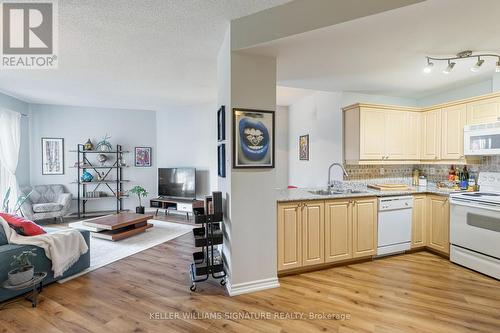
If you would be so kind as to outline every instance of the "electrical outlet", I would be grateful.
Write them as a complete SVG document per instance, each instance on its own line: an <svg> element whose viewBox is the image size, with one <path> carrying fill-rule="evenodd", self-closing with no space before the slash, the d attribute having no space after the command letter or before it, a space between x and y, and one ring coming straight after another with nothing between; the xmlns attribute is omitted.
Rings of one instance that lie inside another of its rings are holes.
<svg viewBox="0 0 500 333"><path fill-rule="evenodd" d="M385 173L385 169L384 168L380 168L380 175L384 175Z"/></svg>
<svg viewBox="0 0 500 333"><path fill-rule="evenodd" d="M431 167L429 172L431 176L432 175L435 175L436 170L434 169L436 168Z"/></svg>

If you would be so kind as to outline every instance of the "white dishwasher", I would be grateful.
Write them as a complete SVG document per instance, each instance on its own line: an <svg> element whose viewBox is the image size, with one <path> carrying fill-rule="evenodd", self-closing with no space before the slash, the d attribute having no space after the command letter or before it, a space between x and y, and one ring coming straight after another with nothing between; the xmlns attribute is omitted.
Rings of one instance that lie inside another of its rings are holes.
<svg viewBox="0 0 500 333"><path fill-rule="evenodd" d="M413 200L413 196L395 196L393 197L387 197L379 198L378 207L378 237L377 256L390 254L404 251L410 249L411 243L412 216Z"/></svg>

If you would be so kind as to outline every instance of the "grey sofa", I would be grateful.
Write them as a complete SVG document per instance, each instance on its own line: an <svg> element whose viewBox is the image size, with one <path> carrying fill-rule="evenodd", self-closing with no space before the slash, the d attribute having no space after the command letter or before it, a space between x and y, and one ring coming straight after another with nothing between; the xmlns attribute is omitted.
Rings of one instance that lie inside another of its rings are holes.
<svg viewBox="0 0 500 333"><path fill-rule="evenodd" d="M8 244L2 227L0 225L0 283L8 279L8 273L12 268L10 265L13 255L18 255L25 250L34 249L37 256L30 259L35 268L35 271L42 272L48 272L47 276L43 281L43 285L51 283L60 279L63 279L78 273L86 269L90 266L90 244L89 240L90 232L83 230L80 231L84 237L89 249L86 254L80 256L79 260L74 264L60 277L54 279L51 261L47 258L43 249L42 248L30 245L20 245ZM30 288L22 290L8 290L0 287L0 303L6 300L28 292ZM49 233L54 231L57 229L43 228Z"/></svg>
<svg viewBox="0 0 500 333"><path fill-rule="evenodd" d="M22 214L29 220L38 220L52 218L58 218L62 221L64 216L68 214L70 209L72 196L70 193L66 193L64 186L59 184L53 184L51 185L43 185L29 186L21 188L21 192L25 195L31 194L26 202L21 207Z"/></svg>

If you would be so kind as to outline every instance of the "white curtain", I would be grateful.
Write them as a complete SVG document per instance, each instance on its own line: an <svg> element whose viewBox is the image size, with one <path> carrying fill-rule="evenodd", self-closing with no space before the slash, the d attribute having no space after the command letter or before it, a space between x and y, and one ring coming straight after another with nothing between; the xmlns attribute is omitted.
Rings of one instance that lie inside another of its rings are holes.
<svg viewBox="0 0 500 333"><path fill-rule="evenodd" d="M6 193L9 188L11 189L9 209L13 208L17 200L18 192L17 182L15 174L17 168L20 146L20 122L21 114L16 112L11 111L4 109L0 109L0 208Z"/></svg>

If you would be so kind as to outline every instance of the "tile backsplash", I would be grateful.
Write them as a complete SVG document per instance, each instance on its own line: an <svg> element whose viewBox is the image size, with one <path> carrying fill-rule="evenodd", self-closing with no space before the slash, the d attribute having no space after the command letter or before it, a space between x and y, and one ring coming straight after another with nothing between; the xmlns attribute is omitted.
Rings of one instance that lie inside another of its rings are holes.
<svg viewBox="0 0 500 333"><path fill-rule="evenodd" d="M388 180L395 179L410 180L412 177L412 172L414 168L419 169L423 175L427 176L429 181L434 183L441 181L446 180L451 164L435 165L418 164L420 165L349 165L345 167L349 175L349 180L359 181L360 180ZM490 171L495 171L500 172L500 156L486 156L481 159L480 164L473 164L467 165L468 170L473 172ZM464 167L459 165L455 167L461 169Z"/></svg>

